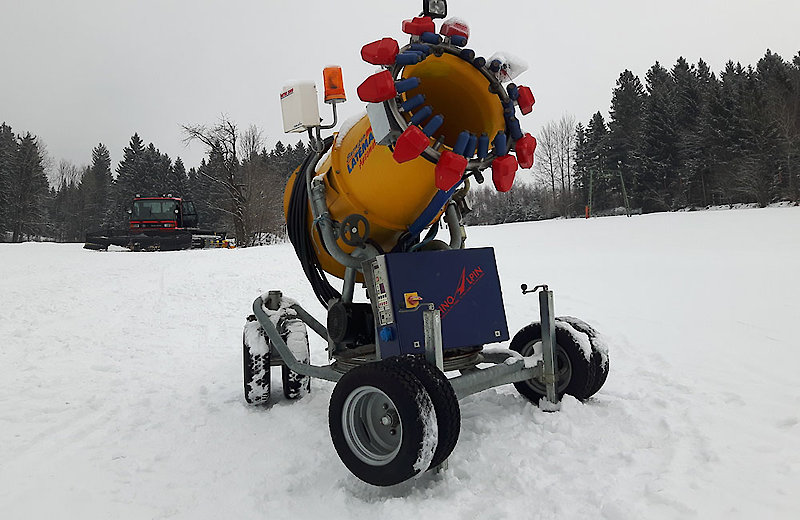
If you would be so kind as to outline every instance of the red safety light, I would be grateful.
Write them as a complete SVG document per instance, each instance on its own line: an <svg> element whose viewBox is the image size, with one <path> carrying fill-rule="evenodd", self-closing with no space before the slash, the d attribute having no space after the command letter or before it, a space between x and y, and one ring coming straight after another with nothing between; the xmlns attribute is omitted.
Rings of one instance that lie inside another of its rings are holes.
<svg viewBox="0 0 800 520"><path fill-rule="evenodd" d="M461 21L452 19L444 22L440 30L440 34L444 36L451 36L455 35L462 36L468 40L470 34L470 30L467 24Z"/></svg>
<svg viewBox="0 0 800 520"><path fill-rule="evenodd" d="M417 17L410 20L404 20L402 23L402 31L405 33L418 36L425 32L435 32L435 24L432 18L427 16Z"/></svg>
<svg viewBox="0 0 800 520"><path fill-rule="evenodd" d="M437 188L444 191L448 191L460 181L466 168L468 161L465 157L448 150L444 150L435 168L435 184Z"/></svg>
<svg viewBox="0 0 800 520"><path fill-rule="evenodd" d="M526 86L519 86L518 88L519 96L517 101L520 109L523 115L529 114L532 110L533 106L535 103L535 99L532 92L530 88Z"/></svg>
<svg viewBox="0 0 800 520"><path fill-rule="evenodd" d="M394 80L391 74L388 70L384 70L369 77L357 88L357 92L360 99L365 102L374 103L378 103L386 101L398 95L395 88Z"/></svg>
<svg viewBox="0 0 800 520"><path fill-rule="evenodd" d="M400 164L419 157L429 144L429 138L419 127L412 125L407 128L400 136L397 140L394 146L393 157Z"/></svg>
<svg viewBox="0 0 800 520"><path fill-rule="evenodd" d="M514 155L508 154L508 155L497 157L492 163L492 177L494 185L497 191L502 192L508 192L513 185L515 174L518 168L517 160Z"/></svg>
<svg viewBox="0 0 800 520"><path fill-rule="evenodd" d="M394 64L396 55L399 53L399 45L397 41L391 38L383 38L383 39L364 45L361 50L361 55L363 60L371 64L378 65L390 65Z"/></svg>
<svg viewBox="0 0 800 520"><path fill-rule="evenodd" d="M537 145L537 141L530 133L526 133L523 137L518 140L515 145L515 149L520 168L527 169L533 167L535 151Z"/></svg>

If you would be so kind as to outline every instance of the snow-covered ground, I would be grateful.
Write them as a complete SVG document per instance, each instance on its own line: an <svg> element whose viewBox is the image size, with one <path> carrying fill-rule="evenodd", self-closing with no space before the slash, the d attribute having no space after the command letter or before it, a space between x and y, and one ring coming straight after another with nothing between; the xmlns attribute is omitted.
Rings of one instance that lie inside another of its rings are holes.
<svg viewBox="0 0 800 520"><path fill-rule="evenodd" d="M462 400L463 433L446 469L391 488L374 488L353 477L338 459L328 435L327 408L333 384L314 380L310 397L291 404L275 391L276 403L269 409L248 407L242 398L241 337L244 320L256 295L277 287L323 318L289 245L165 253L91 252L76 244L0 244L0 519L59 518L346 519L723 518L800 518L800 251L800 207L550 221L468 229L470 246L495 246L510 328L514 332L536 317L536 296L521 296L518 285L547 282L555 291L556 313L581 317L606 334L611 350L611 372L605 387L586 404L567 397L559 413L544 413L519 396L511 385ZM325 362L324 344L313 337L312 360Z"/></svg>

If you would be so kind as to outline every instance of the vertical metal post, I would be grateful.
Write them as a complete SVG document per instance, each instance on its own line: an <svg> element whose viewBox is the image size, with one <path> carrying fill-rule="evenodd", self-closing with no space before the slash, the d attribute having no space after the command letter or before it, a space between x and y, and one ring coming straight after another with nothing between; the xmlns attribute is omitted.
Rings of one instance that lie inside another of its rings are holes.
<svg viewBox="0 0 800 520"><path fill-rule="evenodd" d="M553 293L545 286L539 295L543 352L544 370L543 376L546 389L546 396L550 406L546 411L554 411L558 409L559 405L558 397L556 392L555 355L555 324L553 298Z"/></svg>
<svg viewBox="0 0 800 520"><path fill-rule="evenodd" d="M435 365L439 370L443 371L443 344L441 330L441 316L440 311L436 309L434 304L427 304L427 308L423 310L423 320L425 343L425 355L428 362ZM436 467L436 471L442 471L448 469L448 461L446 459Z"/></svg>
<svg viewBox="0 0 800 520"><path fill-rule="evenodd" d="M428 362L436 366L438 369L443 371L443 350L441 328L441 316L440 311L436 309L434 304L427 304L427 309L423 309L423 320L425 343L425 355Z"/></svg>

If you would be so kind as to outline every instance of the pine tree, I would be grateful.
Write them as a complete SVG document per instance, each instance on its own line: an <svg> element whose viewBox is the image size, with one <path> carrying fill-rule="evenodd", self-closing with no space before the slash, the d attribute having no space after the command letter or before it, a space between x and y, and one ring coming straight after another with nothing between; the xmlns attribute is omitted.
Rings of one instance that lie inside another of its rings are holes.
<svg viewBox="0 0 800 520"><path fill-rule="evenodd" d="M639 196L644 211L661 211L674 209L674 195L679 190L677 174L678 166L678 135L675 114L675 84L669 73L657 62L647 71L646 80L647 98L645 103L643 122L642 171L639 182Z"/></svg>
<svg viewBox="0 0 800 520"><path fill-rule="evenodd" d="M617 80L616 88L613 90L610 117L608 127L609 164L617 169L617 173L624 181L627 191L634 200L634 195L638 193L638 173L641 167L642 131L642 120L645 97L644 87L638 77L626 69ZM615 204L621 205L623 202L619 197L621 186L615 190L618 196ZM611 181L610 186L616 186Z"/></svg>
<svg viewBox="0 0 800 520"><path fill-rule="evenodd" d="M42 155L36 137L27 132L24 137L18 140L16 151L16 163L11 171L9 217L12 234L12 242L21 242L25 236L31 237L41 235L46 226L46 210L49 191L48 183L42 163Z"/></svg>
<svg viewBox="0 0 800 520"><path fill-rule="evenodd" d="M9 214L9 209L11 202L10 194L12 174L16 167L16 149L17 147L16 138L12 131L11 127L3 123L0 126L0 241L4 240L5 232L10 229Z"/></svg>
<svg viewBox="0 0 800 520"><path fill-rule="evenodd" d="M144 177L144 144L136 132L131 138L129 145L123 149L123 158L117 168L117 176L113 184L113 199L112 216L116 226L124 226L127 220L127 209L130 208L133 197L138 194L145 195L147 187Z"/></svg>
<svg viewBox="0 0 800 520"><path fill-rule="evenodd" d="M111 214L111 189L113 178L111 172L111 164L110 153L106 146L100 143L92 151L92 164L82 179L91 183L91 189L86 194L89 211L88 218L88 224L90 228L108 227L114 220Z"/></svg>

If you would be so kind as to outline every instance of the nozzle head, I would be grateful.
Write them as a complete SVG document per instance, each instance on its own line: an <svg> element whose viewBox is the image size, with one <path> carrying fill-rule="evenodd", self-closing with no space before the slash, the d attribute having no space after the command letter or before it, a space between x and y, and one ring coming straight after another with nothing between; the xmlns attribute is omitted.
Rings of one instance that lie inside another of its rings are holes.
<svg viewBox="0 0 800 520"><path fill-rule="evenodd" d="M515 145L515 149L520 168L527 169L533 167L535 151L537 145L537 141L530 133L526 133L523 137L518 140Z"/></svg>
<svg viewBox="0 0 800 520"><path fill-rule="evenodd" d="M425 32L435 32L435 24L432 18L428 16L424 16L420 17L415 17L410 20L404 20L402 23L402 31L407 34L418 36L420 36Z"/></svg>
<svg viewBox="0 0 800 520"><path fill-rule="evenodd" d="M361 55L363 60L371 64L378 65L390 65L394 63L396 57L399 52L399 45L397 41L391 38L383 38L383 39L364 45L361 50Z"/></svg>
<svg viewBox="0 0 800 520"><path fill-rule="evenodd" d="M517 160L511 153L494 159L492 163L492 180L497 191L502 192L508 192L513 185L515 174L518 168Z"/></svg>
<svg viewBox="0 0 800 520"><path fill-rule="evenodd" d="M391 99L397 95L394 80L391 74L388 70L384 70L369 77L357 88L357 92L360 99L365 102L372 103L379 103Z"/></svg>
<svg viewBox="0 0 800 520"><path fill-rule="evenodd" d="M524 116L532 112L533 106L535 103L535 99L533 94L530 88L526 86L519 86L518 91L519 95L517 101L521 111Z"/></svg>
<svg viewBox="0 0 800 520"><path fill-rule="evenodd" d="M394 146L393 157L398 163L403 163L419 157L429 144L429 138L418 126L411 125L399 136Z"/></svg>
<svg viewBox="0 0 800 520"><path fill-rule="evenodd" d="M435 183L437 188L444 191L447 191L454 187L461 179L466 169L468 162L467 158L463 156L448 150L444 150L435 168Z"/></svg>

